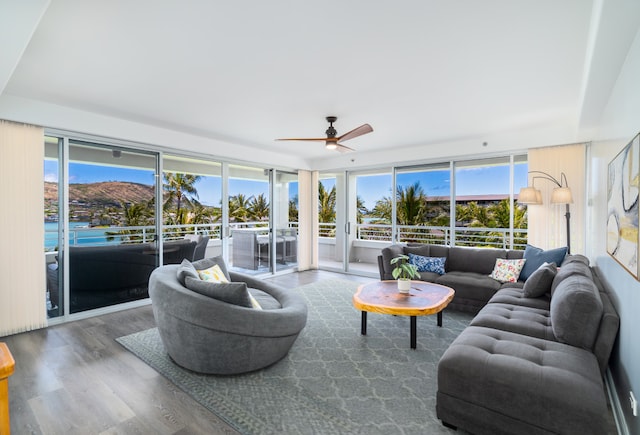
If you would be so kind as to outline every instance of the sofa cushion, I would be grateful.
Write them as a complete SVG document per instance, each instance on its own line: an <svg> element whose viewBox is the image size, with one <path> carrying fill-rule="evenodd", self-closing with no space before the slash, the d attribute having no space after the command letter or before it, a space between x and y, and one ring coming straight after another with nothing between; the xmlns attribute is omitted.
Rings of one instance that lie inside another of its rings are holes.
<svg viewBox="0 0 640 435"><path fill-rule="evenodd" d="M489 303L502 303L522 306L546 310L550 310L550 297L547 293L541 297L535 298L527 298L525 297L522 289L514 288L505 288L497 291L489 301Z"/></svg>
<svg viewBox="0 0 640 435"><path fill-rule="evenodd" d="M179 266L177 270L177 278L181 285L186 286L186 282L185 281L186 277L190 277L194 279L200 279L197 271L191 262L184 258L182 262Z"/></svg>
<svg viewBox="0 0 640 435"><path fill-rule="evenodd" d="M204 270L209 268L217 264L220 268L228 281L231 281L225 262L222 256L215 256L217 257L212 257L199 260L192 263L196 270Z"/></svg>
<svg viewBox="0 0 640 435"><path fill-rule="evenodd" d="M185 281L186 283L186 288L195 292L224 302L249 308L253 308L247 287L245 282L234 282L218 283L187 277Z"/></svg>
<svg viewBox="0 0 640 435"><path fill-rule="evenodd" d="M539 297L543 295L551 290L551 285L556 274L557 268L555 263L544 263L539 268L528 277L525 282L523 288L524 296L532 298Z"/></svg>
<svg viewBox="0 0 640 435"><path fill-rule="evenodd" d="M590 262L589 258L583 255L579 254L572 254L566 256L562 264L563 266L570 263L575 262L580 262L589 267L590 263Z"/></svg>
<svg viewBox="0 0 640 435"><path fill-rule="evenodd" d="M534 272L544 263L554 263L560 267L567 252L567 247L545 250L527 244L525 249L523 258L527 260L521 272L521 279L526 281L530 275Z"/></svg>
<svg viewBox="0 0 640 435"><path fill-rule="evenodd" d="M523 281L518 281L516 282L509 282L501 283L501 285L500 289L509 288L523 289L524 283Z"/></svg>
<svg viewBox="0 0 640 435"><path fill-rule="evenodd" d="M520 259L509 260L501 258L497 258L495 261L495 265L493 270L490 275L490 277L500 282L517 282L522 268L526 260Z"/></svg>
<svg viewBox="0 0 640 435"><path fill-rule="evenodd" d="M490 274L494 267L496 258L501 258L506 259L507 251L498 249L485 248L449 247L448 265L449 263L448 271L461 271L478 273L487 275ZM433 252L431 255L435 255Z"/></svg>
<svg viewBox="0 0 640 435"><path fill-rule="evenodd" d="M456 405L469 404L478 413L469 417L473 428L483 428L477 433L531 433L598 434L609 433L609 415L603 383L595 356L588 351L561 343L490 328L469 326L454 341L444 353L438 364L437 384L438 388L437 409L438 417L444 420L454 401ZM513 426L491 424L492 415L506 416ZM522 423L528 424L528 430L523 428Z"/></svg>
<svg viewBox="0 0 640 435"><path fill-rule="evenodd" d="M415 254L409 252L409 263L417 267L418 272L432 272L441 275L445 274L445 267L446 257L428 257Z"/></svg>
<svg viewBox="0 0 640 435"><path fill-rule="evenodd" d="M403 246L403 254L407 255L411 254L418 255L426 257L430 255L430 251L431 245L425 244L412 244L414 245Z"/></svg>
<svg viewBox="0 0 640 435"><path fill-rule="evenodd" d="M597 288L592 279L579 275L574 275L563 280L557 287L551 299L550 310L553 330L556 337L561 342L586 349L592 349L600 324L603 312L603 305Z"/></svg>
<svg viewBox="0 0 640 435"><path fill-rule="evenodd" d="M381 253L383 260L384 275L391 276L393 269L393 265L390 263L392 259L404 254L403 250L404 246L395 244L397 245L392 245L382 249Z"/></svg>
<svg viewBox="0 0 640 435"><path fill-rule="evenodd" d="M482 326L516 333L548 340L557 341L552 329L549 309L539 309L517 305L513 305L506 303L491 303L482 308L476 316L470 323L471 326Z"/></svg>
<svg viewBox="0 0 640 435"><path fill-rule="evenodd" d="M471 299L483 302L483 304L490 299L493 294L500 288L500 283L483 274L468 272L457 272L453 271L439 277L434 282L453 288L455 291L454 303L458 299Z"/></svg>
<svg viewBox="0 0 640 435"><path fill-rule="evenodd" d="M434 283L442 275L438 273L432 272L418 272L420 276L419 280L423 281L430 282Z"/></svg>
<svg viewBox="0 0 640 435"><path fill-rule="evenodd" d="M591 270L589 266L580 261L572 261L574 262L569 262L558 269L556 275L553 280L551 287L551 293L552 298L559 284L564 280L570 277L577 275L583 276L589 279L589 280L593 280L593 275Z"/></svg>
<svg viewBox="0 0 640 435"><path fill-rule="evenodd" d="M283 306L273 297L264 291L253 288L248 288L249 293L255 300L263 310L268 310L279 309Z"/></svg>

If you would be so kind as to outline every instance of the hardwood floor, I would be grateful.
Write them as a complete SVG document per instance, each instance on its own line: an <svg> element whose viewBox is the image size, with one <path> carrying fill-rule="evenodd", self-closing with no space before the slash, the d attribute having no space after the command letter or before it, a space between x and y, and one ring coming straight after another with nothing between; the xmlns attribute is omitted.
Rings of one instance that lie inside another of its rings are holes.
<svg viewBox="0 0 640 435"><path fill-rule="evenodd" d="M151 309L151 305L63 324L43 329L1 338L9 347L16 362L15 372L9 379L11 429L14 434L236 434L236 431L117 343L115 338L156 326ZM338 278L370 283L374 279L322 271L306 271L269 278L268 280L286 287L295 287L325 279Z"/></svg>

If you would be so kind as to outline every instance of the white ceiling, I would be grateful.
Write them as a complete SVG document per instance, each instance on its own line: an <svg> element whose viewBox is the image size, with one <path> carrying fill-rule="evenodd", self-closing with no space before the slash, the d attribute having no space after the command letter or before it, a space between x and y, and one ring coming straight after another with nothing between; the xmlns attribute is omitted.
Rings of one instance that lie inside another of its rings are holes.
<svg viewBox="0 0 640 435"><path fill-rule="evenodd" d="M476 153L560 144L587 139L592 123L597 120L629 47L622 44L612 56L612 34L620 33L619 22L605 33L602 19L623 19L630 11L618 6L633 2L598 0L469 0L341 1L303 2L292 0L251 1L67 0L39 0L31 9L22 2L1 0L2 21L15 27L10 35L0 34L8 44L7 59L0 64L0 102L5 99L0 115L20 117L13 101L34 101L167 129L217 144L213 153L251 160L267 151L269 158L317 168L351 159L388 162L389 150L408 149L412 156L454 155L474 148ZM322 143L274 142L277 137L323 137L327 115L339 116L335 125L339 135L364 123L372 124L374 132L345 143L358 151L344 157L324 149ZM629 21L627 33L634 35L638 28L638 19ZM50 116L47 127L70 127ZM608 65L597 64L605 52ZM173 146L191 148L188 143Z"/></svg>

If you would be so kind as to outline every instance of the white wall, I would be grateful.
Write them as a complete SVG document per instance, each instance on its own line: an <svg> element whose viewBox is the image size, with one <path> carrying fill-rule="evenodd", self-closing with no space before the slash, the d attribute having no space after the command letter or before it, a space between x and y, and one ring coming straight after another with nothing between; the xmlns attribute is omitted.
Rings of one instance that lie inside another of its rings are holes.
<svg viewBox="0 0 640 435"><path fill-rule="evenodd" d="M587 233L590 241L588 256L594 261L599 272L603 279L614 292L614 304L620 315L621 321L618 341L610 362L610 368L629 433L636 434L640 433L640 417L633 417L629 404L629 390L633 391L636 398L640 398L640 340L636 335L640 329L640 284L606 253L607 183L607 165L617 154L640 130L640 32L638 32L599 123L596 138L592 144L590 166L590 181L587 214L590 218Z"/></svg>

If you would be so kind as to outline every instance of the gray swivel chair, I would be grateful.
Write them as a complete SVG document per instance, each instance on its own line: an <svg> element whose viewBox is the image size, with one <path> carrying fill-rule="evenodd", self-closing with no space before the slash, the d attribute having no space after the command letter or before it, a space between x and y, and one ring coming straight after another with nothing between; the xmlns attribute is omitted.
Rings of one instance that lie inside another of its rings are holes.
<svg viewBox="0 0 640 435"><path fill-rule="evenodd" d="M249 308L229 303L197 293L183 286L176 276L180 265L167 265L154 270L149 280L149 293L158 330L166 350L175 363L185 368L201 373L226 375L242 373L261 369L278 361L286 355L307 322L307 306L301 296L292 291L265 282L245 274L228 272L231 282L245 282L252 293L262 298L263 309Z"/></svg>

